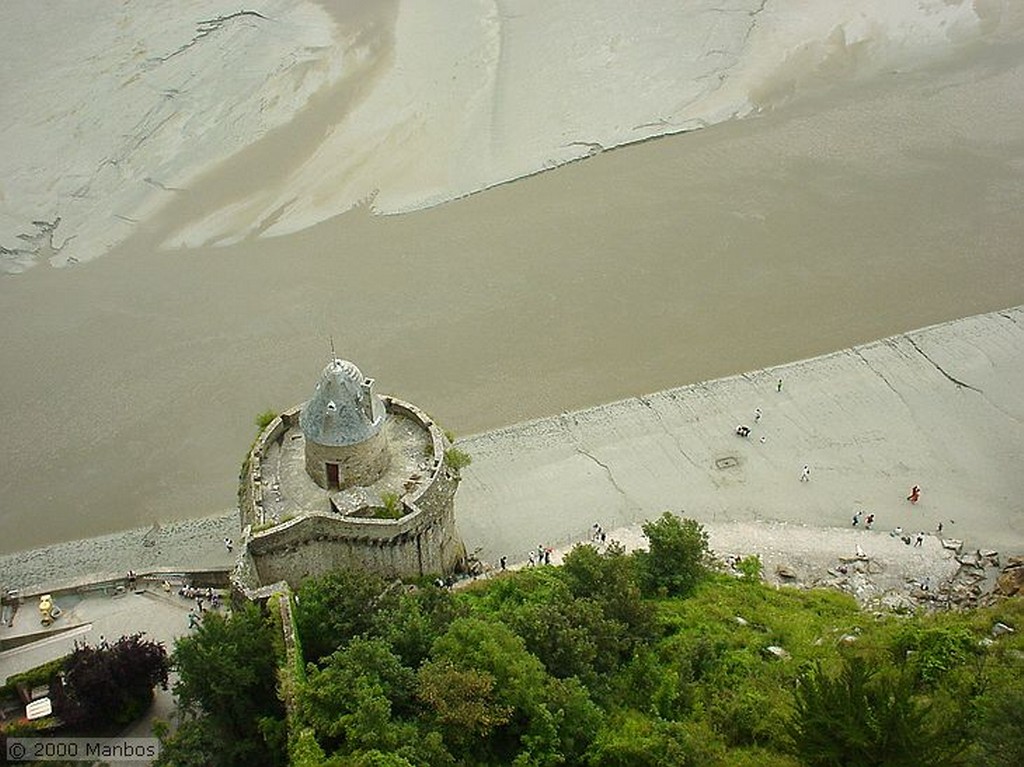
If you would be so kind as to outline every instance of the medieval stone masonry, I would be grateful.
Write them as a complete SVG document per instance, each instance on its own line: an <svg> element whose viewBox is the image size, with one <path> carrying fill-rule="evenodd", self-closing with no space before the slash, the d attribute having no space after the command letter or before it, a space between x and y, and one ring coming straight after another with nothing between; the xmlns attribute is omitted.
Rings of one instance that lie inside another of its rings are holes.
<svg viewBox="0 0 1024 767"><path fill-rule="evenodd" d="M236 591L255 598L282 580L295 589L304 579L340 568L361 569L392 577L444 576L465 568L466 553L455 524L454 500L459 481L458 471L446 465L445 453L451 446L443 431L423 412L410 403L376 393L373 379L365 378L353 363L334 358L324 369L309 401L282 413L262 431L247 458L240 477L239 504L243 543L233 579Z"/></svg>

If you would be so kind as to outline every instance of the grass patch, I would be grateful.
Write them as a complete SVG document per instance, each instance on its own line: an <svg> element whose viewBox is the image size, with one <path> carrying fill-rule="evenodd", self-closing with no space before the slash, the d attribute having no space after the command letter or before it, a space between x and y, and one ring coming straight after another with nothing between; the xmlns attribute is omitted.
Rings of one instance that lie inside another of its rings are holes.
<svg viewBox="0 0 1024 767"><path fill-rule="evenodd" d="M472 458L467 452L455 447L450 447L445 452L444 457L445 465L449 468L457 472L468 466L472 463Z"/></svg>

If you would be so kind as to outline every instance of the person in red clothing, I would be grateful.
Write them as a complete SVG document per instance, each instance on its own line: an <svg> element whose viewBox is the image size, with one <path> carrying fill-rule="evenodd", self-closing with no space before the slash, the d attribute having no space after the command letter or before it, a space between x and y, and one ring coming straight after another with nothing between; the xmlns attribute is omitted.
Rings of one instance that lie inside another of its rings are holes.
<svg viewBox="0 0 1024 767"><path fill-rule="evenodd" d="M916 504L920 497L920 486L914 485L911 490L910 494L907 498L912 504Z"/></svg>

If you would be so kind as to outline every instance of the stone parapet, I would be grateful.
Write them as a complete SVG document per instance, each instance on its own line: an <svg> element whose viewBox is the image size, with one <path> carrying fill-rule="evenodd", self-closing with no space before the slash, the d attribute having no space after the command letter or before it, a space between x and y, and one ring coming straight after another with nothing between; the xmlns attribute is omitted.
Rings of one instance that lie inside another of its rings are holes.
<svg viewBox="0 0 1024 767"><path fill-rule="evenodd" d="M262 460L266 455L267 447L280 439L290 429L298 424L302 405L297 405L283 412L269 423L257 437L243 465L240 478L239 499L240 525L243 530L247 527L252 527L267 523L264 511L261 480L262 476Z"/></svg>
<svg viewBox="0 0 1024 767"><path fill-rule="evenodd" d="M412 421L427 436L425 469L404 486L409 489L399 497L400 515L396 520L369 515L376 507L367 507L365 515L358 512L344 515L318 509L299 510L295 517L267 526L273 520L267 519L261 494L263 478L262 463L268 449L298 423L303 405L290 409L277 418L259 435L243 470L240 492L240 519L246 544L245 565L232 574L236 592L251 597L263 591L263 584L285 581L296 589L303 579L342 568L371 570L385 576L416 577L435 574L445 575L465 567L466 553L455 525L454 500L459 481L458 474L447 466L444 459L450 444L442 429L425 412L411 404L389 396L381 396L387 414Z"/></svg>

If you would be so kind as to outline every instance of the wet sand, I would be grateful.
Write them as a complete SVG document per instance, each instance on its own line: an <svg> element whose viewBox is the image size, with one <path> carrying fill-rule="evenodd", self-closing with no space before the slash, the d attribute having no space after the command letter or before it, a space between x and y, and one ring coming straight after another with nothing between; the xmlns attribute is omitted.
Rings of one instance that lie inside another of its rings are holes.
<svg viewBox="0 0 1024 767"><path fill-rule="evenodd" d="M875 564L872 586L859 599L929 578L938 586L958 569L942 539L958 539L967 550L992 549L1009 556L1024 550L1024 517L1013 501L1024 493L1018 466L1024 453L1022 432L1006 426L1024 419L1024 399L1016 383L1024 373L1024 306L920 330L817 358L524 423L466 438L459 443L474 459L464 471L456 507L461 535L471 552L492 569L502 555L513 565L522 564L537 544L555 548L554 564L573 543L589 539L595 522L631 548L641 543L640 524L670 510L703 523L719 556L758 554L770 579L777 565L786 565L804 584L827 579L827 570L862 547ZM221 543L225 536L238 541L238 517L230 512L0 556L0 586L33 591L56 588L63 581L116 577L128 570L226 568L233 562ZM922 531L923 547L908 546L888 534L897 526L913 537ZM913 483L923 486L923 496L913 505L902 496ZM749 423L753 433L745 440L732 433L735 423ZM800 466L810 466L810 481L800 481ZM859 526L850 527L851 514L860 510Z"/></svg>
<svg viewBox="0 0 1024 767"><path fill-rule="evenodd" d="M753 118L627 147L429 210L389 218L354 211L295 235L219 248L161 251L158 243L200 215L211 199L247 182L239 167L257 167L281 136L256 144L225 170L216 168L113 253L90 264L59 270L40 267L0 282L0 413L6 436L0 462L0 552L227 510L233 505L239 464L255 432L254 415L268 407L280 410L306 398L331 344L378 381L378 387L416 403L460 434L800 359L926 325L1024 302L1024 164L1024 65L1013 47L970 52L955 66L848 88Z"/></svg>
<svg viewBox="0 0 1024 767"><path fill-rule="evenodd" d="M655 519L666 509L708 524L781 523L838 532L850 528L854 512L861 511L861 528L872 514L875 534L884 535L899 527L909 535L937 533L964 541L967 550L990 549L1012 556L1024 551L1024 514L1017 499L1024 496L1024 481L1018 468L1024 455L1024 398L1017 383L1024 374L1024 306L939 325L811 359L536 420L472 437L459 443L474 459L464 471L457 502L460 529L467 544L492 563L503 554L519 560L538 544L559 546L584 537L595 522L610 530ZM923 489L916 503L906 499L915 484ZM746 439L734 433L738 425L749 426ZM801 480L805 464L810 478Z"/></svg>

